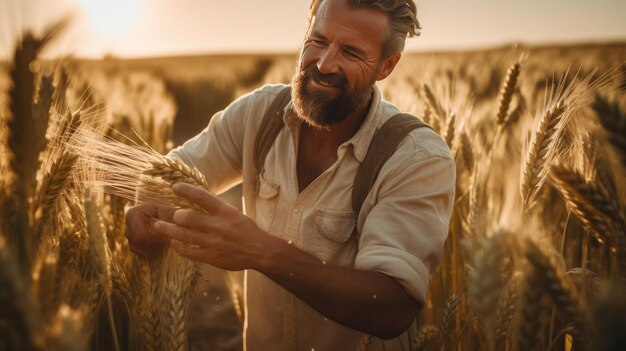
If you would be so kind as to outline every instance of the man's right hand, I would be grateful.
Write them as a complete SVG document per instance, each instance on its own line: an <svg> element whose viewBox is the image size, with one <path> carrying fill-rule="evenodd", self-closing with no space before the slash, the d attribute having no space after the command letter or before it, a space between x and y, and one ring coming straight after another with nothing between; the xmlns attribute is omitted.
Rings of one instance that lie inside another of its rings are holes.
<svg viewBox="0 0 626 351"><path fill-rule="evenodd" d="M169 243L170 239L153 231L152 224L156 219L164 221L172 222L172 217L177 208L162 205L148 204L143 204L131 208L126 211L125 218L125 235L129 243L129 247L134 253L143 257L153 257L163 250Z"/></svg>

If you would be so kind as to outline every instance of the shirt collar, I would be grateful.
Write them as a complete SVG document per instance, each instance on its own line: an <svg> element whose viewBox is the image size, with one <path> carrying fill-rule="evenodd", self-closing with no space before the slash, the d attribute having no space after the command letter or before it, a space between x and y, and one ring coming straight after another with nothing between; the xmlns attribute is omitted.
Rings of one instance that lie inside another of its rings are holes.
<svg viewBox="0 0 626 351"><path fill-rule="evenodd" d="M374 134L380 124L382 119L381 112L381 94L377 85L374 84L371 104L367 114L361 126L352 138L351 138L340 146L339 148L351 145L355 157L359 162L363 162ZM290 101L285 108L283 116L283 122L293 133L297 131L295 128L301 121L297 116L292 107L292 101Z"/></svg>

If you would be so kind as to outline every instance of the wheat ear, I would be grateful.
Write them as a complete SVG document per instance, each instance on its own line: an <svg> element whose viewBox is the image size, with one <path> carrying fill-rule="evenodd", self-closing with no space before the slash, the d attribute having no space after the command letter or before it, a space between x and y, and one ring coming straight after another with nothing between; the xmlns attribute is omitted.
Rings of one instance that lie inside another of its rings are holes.
<svg viewBox="0 0 626 351"><path fill-rule="evenodd" d="M161 312L164 341L164 345L167 350L187 351L187 336L190 311L190 305L199 280L199 271L198 264L194 262L182 257L170 248L165 259L164 269L166 270L163 283L165 285L161 299L161 303L164 307Z"/></svg>
<svg viewBox="0 0 626 351"><path fill-rule="evenodd" d="M71 174L78 157L76 154L69 152L63 152L57 159L53 161L48 172L44 175L40 186L36 196L35 205L35 214L38 219L37 244L41 238L42 226L46 224L56 209L60 195L70 181Z"/></svg>
<svg viewBox="0 0 626 351"><path fill-rule="evenodd" d="M458 295L451 295L445 305L443 309L442 318L440 323L439 334L439 338L442 345L446 345L450 337L455 325L456 321L456 317L459 307L461 300Z"/></svg>
<svg viewBox="0 0 626 351"><path fill-rule="evenodd" d="M509 115L508 113L510 106L511 101L517 85L518 78L520 73L521 65L519 61L515 61L509 68L505 79L500 90L498 102L498 111L496 117L497 122L498 126L502 127L508 124L507 118Z"/></svg>
<svg viewBox="0 0 626 351"><path fill-rule="evenodd" d="M615 69L596 77L596 70L593 70L588 76L580 80L575 76L570 84L565 83L567 74L562 78L560 83L551 89L546 100L546 104L536 119L536 126L523 157L520 180L520 191L524 207L527 211L533 206L535 197L545 182L551 163L558 151L563 138L565 128L573 114L588 104L593 96L601 89L607 86L613 78Z"/></svg>
<svg viewBox="0 0 626 351"><path fill-rule="evenodd" d="M594 235L599 242L606 242L613 252L623 251L625 239L624 227L626 229L626 222L623 217L620 205L616 200L614 195L608 194L605 189L592 182L588 182L581 173L562 166L553 166L550 175L555 185L565 200L567 205L581 221Z"/></svg>
<svg viewBox="0 0 626 351"><path fill-rule="evenodd" d="M593 108L597 115L598 119L603 127L608 136L609 141L620 156L623 165L626 166L626 113L623 112L618 104L614 102L612 103L599 95L597 95L592 105Z"/></svg>
<svg viewBox="0 0 626 351"><path fill-rule="evenodd" d="M516 322L515 343L516 347L513 349L518 351L527 350L543 350L542 345L541 333L542 327L541 321L545 320L547 310L544 293L541 286L543 281L540 277L540 273L533 269L528 269L525 273L521 289L518 313Z"/></svg>
<svg viewBox="0 0 626 351"><path fill-rule="evenodd" d="M43 43L27 32L19 42L16 50L10 75L13 84L9 92L10 101L9 106L12 117L7 121L8 134L7 140L9 155L9 164L13 181L13 194L15 203L16 213L11 217L11 226L14 230L13 236L8 239L15 243L20 264L26 271L30 271L32 252L30 246L29 200L34 192L36 184L35 179L39 163L39 154L44 147L46 126L40 121L35 119L33 107L35 92L35 75L30 69L30 64L35 61Z"/></svg>
<svg viewBox="0 0 626 351"><path fill-rule="evenodd" d="M455 138L456 123L457 119L456 114L452 113L446 124L445 132L443 137L449 147L452 148L453 146L453 142Z"/></svg>
<svg viewBox="0 0 626 351"><path fill-rule="evenodd" d="M422 92L423 96L431 111L436 115L437 119L441 121L445 120L446 116L443 108L439 101L428 84L424 83L422 87Z"/></svg>
<svg viewBox="0 0 626 351"><path fill-rule="evenodd" d="M413 340L414 346L414 350L425 350L428 344L439 336L439 331L437 327L433 325L426 325L421 327L417 333Z"/></svg>
<svg viewBox="0 0 626 351"><path fill-rule="evenodd" d="M374 338L370 335L364 335L366 336L362 337L358 345L356 350L359 351L369 351L371 348L374 342Z"/></svg>
<svg viewBox="0 0 626 351"><path fill-rule="evenodd" d="M514 275L509 281L499 299L496 314L496 319L494 332L495 336L495 350L502 350L506 349L506 344L510 334L511 324L515 316L519 302L519 275Z"/></svg>
<svg viewBox="0 0 626 351"><path fill-rule="evenodd" d="M585 313L583 308L579 305L579 301L574 287L565 275L565 271L562 266L556 263L555 256L556 255L544 252L531 240L525 240L525 256L532 267L539 286L549 293L548 294L559 310L575 328L573 333L575 337L577 349L586 350L591 350L592 331L590 327L589 318Z"/></svg>
<svg viewBox="0 0 626 351"><path fill-rule="evenodd" d="M485 241L481 251L476 254L472 261L474 269L470 273L468 290L474 304L476 311L487 319L489 326L493 326L493 311L496 309L502 288L503 282L499 274L493 273L500 269L504 255L504 249L507 247L506 240L508 233L502 232L498 232Z"/></svg>
<svg viewBox="0 0 626 351"><path fill-rule="evenodd" d="M541 120L539 127L533 136L530 142L530 147L523 164L522 171L521 191L524 207L530 207L537 193L543 184L548 171L547 166L556 152L562 131L569 116L564 101L557 101L554 105L545 111Z"/></svg>

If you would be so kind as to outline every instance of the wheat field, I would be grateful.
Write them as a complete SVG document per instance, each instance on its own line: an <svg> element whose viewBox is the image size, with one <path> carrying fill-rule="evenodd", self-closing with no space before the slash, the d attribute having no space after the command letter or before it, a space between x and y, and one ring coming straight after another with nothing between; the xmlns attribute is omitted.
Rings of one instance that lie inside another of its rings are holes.
<svg viewBox="0 0 626 351"><path fill-rule="evenodd" d="M151 260L133 256L124 237L124 212L130 205L147 200L189 207L169 191L169 184L180 180L206 186L202 173L161 155L206 127L211 115L241 95L266 83L289 82L296 55L201 56L135 60L43 60L38 56L59 29L53 26L41 36L23 35L11 60L0 65L0 350L241 350L241 278L185 260L170 250ZM408 332L412 350L626 350L626 90L626 43L617 44L537 47L505 47L487 50L405 55L393 75L379 85L385 99L427 121L449 144L457 163L456 197L449 235L440 265L432 274L427 304ZM236 188L221 196L240 207L240 191ZM380 341L366 337L358 348L363 351Z"/></svg>

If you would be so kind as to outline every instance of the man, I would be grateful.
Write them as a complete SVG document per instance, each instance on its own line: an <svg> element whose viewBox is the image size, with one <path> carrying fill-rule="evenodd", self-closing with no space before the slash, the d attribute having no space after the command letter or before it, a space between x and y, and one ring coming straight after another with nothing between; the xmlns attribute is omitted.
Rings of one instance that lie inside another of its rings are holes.
<svg viewBox="0 0 626 351"><path fill-rule="evenodd" d="M285 125L276 138L264 161L261 174L257 175L254 166L254 142L264 114L283 87L279 85L267 86L239 99L213 117L209 125L203 132L170 153L204 173L213 192L220 193L242 181L246 216L205 191L186 184L177 184L172 187L177 194L203 207L207 213L169 209L146 205L133 208L127 214L127 236L134 252L146 253L163 243L162 237L171 240L172 247L185 256L227 270L245 270L246 319L244 341L246 350L354 350L364 333L387 339L403 333L415 318L425 299L429 276L440 256L447 233L453 198L455 175L454 163L446 144L429 127L412 130L384 165L358 213L352 211L351 192L356 170L366 153L376 130L399 110L382 99L374 82L387 78L400 58L407 35L415 35L419 29L413 0L313 0L309 26L292 83L292 100L281 114Z"/></svg>

